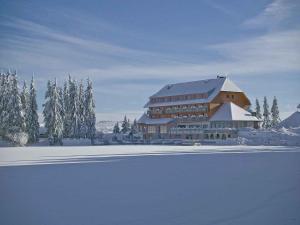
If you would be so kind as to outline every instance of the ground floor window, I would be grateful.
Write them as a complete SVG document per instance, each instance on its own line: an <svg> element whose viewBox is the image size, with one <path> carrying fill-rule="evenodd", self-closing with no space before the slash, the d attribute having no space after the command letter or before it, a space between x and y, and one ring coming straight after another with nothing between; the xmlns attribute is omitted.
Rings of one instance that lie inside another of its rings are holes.
<svg viewBox="0 0 300 225"><path fill-rule="evenodd" d="M167 126L160 126L160 133L163 134L167 133Z"/></svg>
<svg viewBox="0 0 300 225"><path fill-rule="evenodd" d="M148 126L148 133L156 133L156 127L154 126Z"/></svg>

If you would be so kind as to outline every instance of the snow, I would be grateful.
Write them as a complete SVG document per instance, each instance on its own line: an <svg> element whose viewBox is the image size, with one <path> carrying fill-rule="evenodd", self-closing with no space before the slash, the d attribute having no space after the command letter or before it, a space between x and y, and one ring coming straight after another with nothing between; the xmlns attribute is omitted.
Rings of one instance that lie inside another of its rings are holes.
<svg viewBox="0 0 300 225"><path fill-rule="evenodd" d="M231 102L225 102L211 118L210 121L259 121L257 118L257 117L251 115L251 113L247 111L242 108Z"/></svg>
<svg viewBox="0 0 300 225"><path fill-rule="evenodd" d="M163 97L170 96L183 95L201 93L205 94L206 93L210 93L207 98L182 101L168 102L162 102L152 103L148 102L144 107L166 106L178 104L187 104L206 103L212 101L220 91L243 92L240 88L238 88L229 78L223 77L225 78L220 78L203 80L188 82L172 84L165 85L163 88L150 97Z"/></svg>
<svg viewBox="0 0 300 225"><path fill-rule="evenodd" d="M23 165L49 164L56 163L72 162L72 160L79 162L87 160L97 160L100 158L115 157L134 156L157 155L166 155L189 154L205 154L228 153L242 153L265 152L277 152L296 151L300 151L300 147L270 146L243 146L239 145L235 146L167 146L145 145L107 145L105 146L46 146L16 147L0 148L0 166Z"/></svg>
<svg viewBox="0 0 300 225"><path fill-rule="evenodd" d="M300 127L300 112L296 111L298 112L295 112L287 118L280 123L279 126L280 127L284 127L288 128L295 127Z"/></svg>
<svg viewBox="0 0 300 225"><path fill-rule="evenodd" d="M241 143L247 145L275 145L296 146L300 146L300 129L288 129L284 128L278 129L254 129L246 128L244 129L240 129L238 133L239 139L239 143Z"/></svg>
<svg viewBox="0 0 300 225"><path fill-rule="evenodd" d="M237 85L228 78L225 78L223 85L220 91L235 92L243 92Z"/></svg>
<svg viewBox="0 0 300 225"><path fill-rule="evenodd" d="M96 130L100 132L107 133L111 133L113 132L113 128L116 123L118 122L120 125L122 121L119 121L103 120L96 123Z"/></svg>
<svg viewBox="0 0 300 225"><path fill-rule="evenodd" d="M300 224L300 197L299 193L300 147L258 147L236 146L221 147L209 146L179 146L96 146L94 147L56 147L0 148L0 159L1 163L0 172L1 181L0 190L0 224L13 225L17 224L30 225L50 224L61 225L103 224L107 225L124 224L137 225L144 224L167 225L172 224L207 225L224 224L263 225L267 224L278 225L293 225Z"/></svg>

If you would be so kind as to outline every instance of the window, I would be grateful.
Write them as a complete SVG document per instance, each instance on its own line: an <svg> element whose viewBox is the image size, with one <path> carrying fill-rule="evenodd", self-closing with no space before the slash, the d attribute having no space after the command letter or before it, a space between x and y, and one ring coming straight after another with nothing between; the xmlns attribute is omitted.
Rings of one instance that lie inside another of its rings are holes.
<svg viewBox="0 0 300 225"><path fill-rule="evenodd" d="M164 134L167 133L167 126L160 126L160 133Z"/></svg>
<svg viewBox="0 0 300 225"><path fill-rule="evenodd" d="M156 127L154 126L148 126L148 133L156 133Z"/></svg>
<svg viewBox="0 0 300 225"><path fill-rule="evenodd" d="M225 97L230 98L228 94L227 95L227 96Z"/></svg>
<svg viewBox="0 0 300 225"><path fill-rule="evenodd" d="M232 95L232 99L234 99L234 95Z"/></svg>

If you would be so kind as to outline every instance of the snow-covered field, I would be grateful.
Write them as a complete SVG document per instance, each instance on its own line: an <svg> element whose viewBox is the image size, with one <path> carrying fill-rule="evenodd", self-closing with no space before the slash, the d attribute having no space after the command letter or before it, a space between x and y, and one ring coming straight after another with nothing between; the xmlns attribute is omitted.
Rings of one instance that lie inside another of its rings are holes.
<svg viewBox="0 0 300 225"><path fill-rule="evenodd" d="M202 224L206 225L227 224L295 225L300 223L300 147L216 146L101 146L83 147L44 147L0 148L0 224L11 225L53 225L94 225L127 224L132 225L151 224L160 225L187 224Z"/></svg>

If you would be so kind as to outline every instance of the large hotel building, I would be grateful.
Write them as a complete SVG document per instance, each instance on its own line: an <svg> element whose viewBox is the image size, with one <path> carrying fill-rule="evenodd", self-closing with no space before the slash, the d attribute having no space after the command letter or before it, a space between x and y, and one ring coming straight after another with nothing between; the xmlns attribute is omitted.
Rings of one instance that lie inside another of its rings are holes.
<svg viewBox="0 0 300 225"><path fill-rule="evenodd" d="M247 127L258 128L259 122L254 113L248 111L251 104L247 96L239 87L226 77L222 76L218 76L217 78L190 82L171 84L166 85L156 93L150 97L148 102L145 106L148 110L138 121L139 130L143 135L145 139L155 139L159 138L170 139L225 139L237 136L238 129Z"/></svg>

